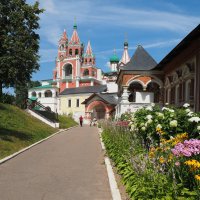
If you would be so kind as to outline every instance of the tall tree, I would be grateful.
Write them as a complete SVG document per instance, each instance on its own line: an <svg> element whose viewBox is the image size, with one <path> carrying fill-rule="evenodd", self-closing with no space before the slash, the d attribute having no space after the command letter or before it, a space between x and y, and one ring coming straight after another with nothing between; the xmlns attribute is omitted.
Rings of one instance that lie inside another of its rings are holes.
<svg viewBox="0 0 200 200"><path fill-rule="evenodd" d="M26 108L26 101L28 97L28 89L35 87L41 86L41 83L38 81L29 81L29 83L27 84L20 84L22 85L17 84L15 87L16 101L16 105L21 108L23 109Z"/></svg>
<svg viewBox="0 0 200 200"><path fill-rule="evenodd" d="M2 87L16 86L18 85L27 84L30 80L33 72L37 71L40 68L38 63L39 57L38 53L39 49L39 36L36 30L39 29L39 16L43 11L43 9L39 9L39 4L37 0L33 5L26 4L26 0L0 0L0 97L2 94Z"/></svg>

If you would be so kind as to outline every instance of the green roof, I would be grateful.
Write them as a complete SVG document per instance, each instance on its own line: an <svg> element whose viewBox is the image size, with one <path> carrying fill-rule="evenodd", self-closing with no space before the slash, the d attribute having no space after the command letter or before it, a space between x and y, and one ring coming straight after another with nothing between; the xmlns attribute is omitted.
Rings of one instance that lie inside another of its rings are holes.
<svg viewBox="0 0 200 200"><path fill-rule="evenodd" d="M33 96L29 98L30 100L35 101L39 98Z"/></svg>
<svg viewBox="0 0 200 200"><path fill-rule="evenodd" d="M115 54L110 58L110 62L119 62L119 59L117 55Z"/></svg>
<svg viewBox="0 0 200 200"><path fill-rule="evenodd" d="M34 87L34 89L38 89L47 88L53 88L53 86L51 85L44 85L42 86Z"/></svg>

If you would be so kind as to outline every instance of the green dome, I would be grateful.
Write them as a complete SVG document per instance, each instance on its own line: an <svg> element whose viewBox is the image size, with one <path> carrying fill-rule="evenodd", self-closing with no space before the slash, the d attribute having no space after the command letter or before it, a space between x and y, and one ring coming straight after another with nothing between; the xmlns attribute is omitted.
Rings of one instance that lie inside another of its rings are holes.
<svg viewBox="0 0 200 200"><path fill-rule="evenodd" d="M114 54L110 59L110 62L119 62L119 57L118 59L117 55Z"/></svg>
<svg viewBox="0 0 200 200"><path fill-rule="evenodd" d="M124 42L124 46L128 46L128 42Z"/></svg>

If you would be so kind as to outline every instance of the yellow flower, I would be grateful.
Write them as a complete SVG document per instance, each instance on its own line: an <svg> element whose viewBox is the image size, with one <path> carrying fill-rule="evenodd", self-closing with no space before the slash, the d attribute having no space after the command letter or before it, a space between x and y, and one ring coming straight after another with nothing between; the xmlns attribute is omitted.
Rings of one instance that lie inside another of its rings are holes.
<svg viewBox="0 0 200 200"><path fill-rule="evenodd" d="M173 158L173 155L171 153L168 158L168 162L171 162Z"/></svg>
<svg viewBox="0 0 200 200"><path fill-rule="evenodd" d="M200 181L200 175L195 175L195 179L199 181Z"/></svg>
<svg viewBox="0 0 200 200"><path fill-rule="evenodd" d="M159 161L162 165L165 161L165 160L162 156L159 158Z"/></svg>
<svg viewBox="0 0 200 200"><path fill-rule="evenodd" d="M192 159L194 160L189 160L184 163L189 166L192 171L194 171L200 168L200 162L197 162L199 161Z"/></svg>
<svg viewBox="0 0 200 200"><path fill-rule="evenodd" d="M155 157L155 153L153 152L149 152L149 157L151 158Z"/></svg>
<svg viewBox="0 0 200 200"><path fill-rule="evenodd" d="M156 132L161 135L164 135L166 133L160 129L162 128L156 128Z"/></svg>

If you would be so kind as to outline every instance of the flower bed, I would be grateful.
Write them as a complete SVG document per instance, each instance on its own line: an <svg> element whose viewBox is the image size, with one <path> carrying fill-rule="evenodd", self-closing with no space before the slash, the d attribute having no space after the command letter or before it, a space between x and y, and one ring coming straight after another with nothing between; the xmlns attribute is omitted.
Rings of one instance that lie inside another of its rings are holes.
<svg viewBox="0 0 200 200"><path fill-rule="evenodd" d="M118 169L118 173L122 176L122 180L126 187L129 194L132 199L199 199L200 195L200 139L199 135L200 131L200 115L191 111L188 104L186 104L181 108L164 107L161 109L155 106L150 106L146 108L143 108L134 113L123 115L123 120L129 121L129 129L116 126L113 128L109 123L102 125L104 130L103 135L103 139L109 156L113 161ZM118 123L124 125L125 123Z"/></svg>

